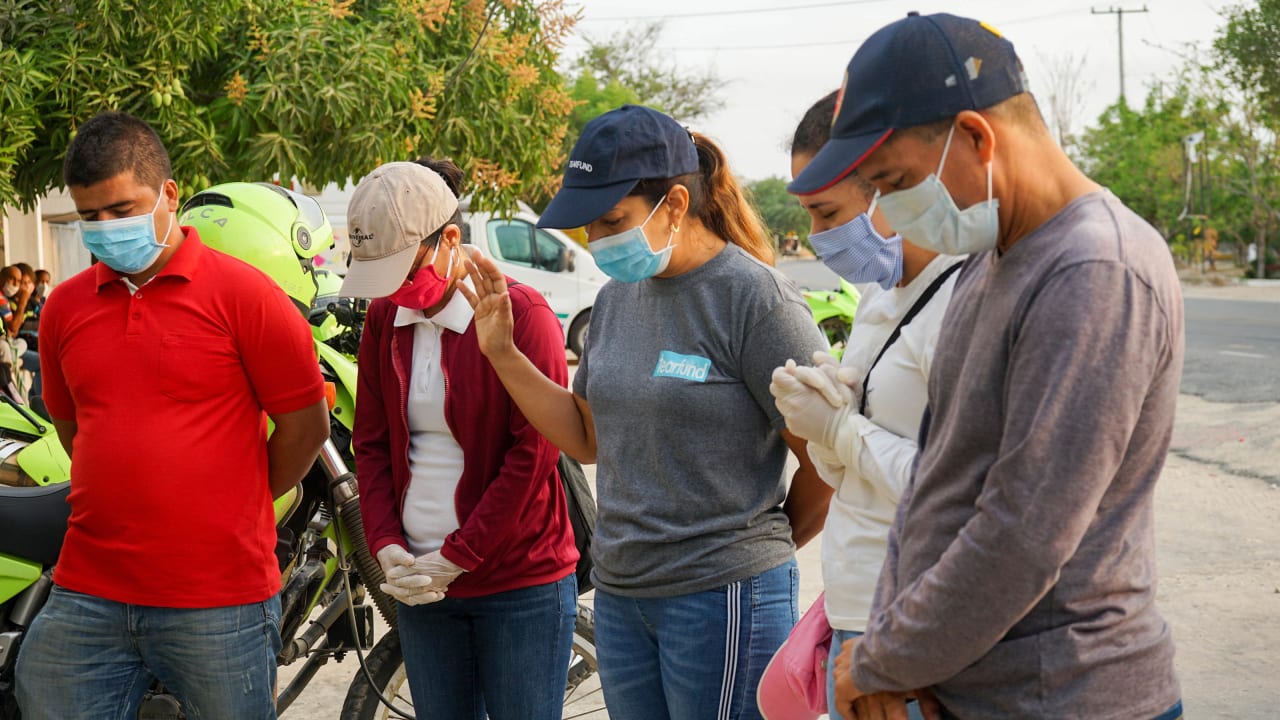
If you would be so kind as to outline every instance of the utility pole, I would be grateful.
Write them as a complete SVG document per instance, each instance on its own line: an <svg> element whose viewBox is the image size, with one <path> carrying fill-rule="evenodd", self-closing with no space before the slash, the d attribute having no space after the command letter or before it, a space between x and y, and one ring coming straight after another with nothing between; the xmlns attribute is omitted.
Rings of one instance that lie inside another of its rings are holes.
<svg viewBox="0 0 1280 720"><path fill-rule="evenodd" d="M1123 22L1123 15L1128 14L1149 12L1146 4L1140 9L1129 9L1113 6L1105 10L1091 9L1091 14L1099 15L1104 14L1116 14L1119 46L1119 58L1120 102L1125 103L1125 88Z"/></svg>

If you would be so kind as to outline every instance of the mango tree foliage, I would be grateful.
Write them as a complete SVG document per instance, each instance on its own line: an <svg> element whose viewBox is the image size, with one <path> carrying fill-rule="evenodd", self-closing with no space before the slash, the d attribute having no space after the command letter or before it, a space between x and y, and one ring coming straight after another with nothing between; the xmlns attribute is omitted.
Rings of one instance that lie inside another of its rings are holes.
<svg viewBox="0 0 1280 720"><path fill-rule="evenodd" d="M0 202L28 207L50 188L61 185L61 161L78 124L103 110L121 109L151 122L170 150L176 178L187 192L222 181L298 178L314 186L359 178L380 163L426 155L451 157L469 173L477 207L510 208L519 197L543 189L558 178L567 121L574 105L554 64L577 15L566 11L563 0L191 0L0 0Z"/></svg>

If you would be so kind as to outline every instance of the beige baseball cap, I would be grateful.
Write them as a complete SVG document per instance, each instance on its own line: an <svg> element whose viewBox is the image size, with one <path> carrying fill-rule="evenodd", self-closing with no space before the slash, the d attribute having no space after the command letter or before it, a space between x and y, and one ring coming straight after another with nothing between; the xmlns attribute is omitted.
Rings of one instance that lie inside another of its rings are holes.
<svg viewBox="0 0 1280 720"><path fill-rule="evenodd" d="M427 167L411 162L392 162L380 166L364 177L357 186L348 207L347 222L351 261L340 291L340 296L374 298L387 296L401 287L410 270L421 242L446 224L458 210L458 201L441 176Z"/></svg>

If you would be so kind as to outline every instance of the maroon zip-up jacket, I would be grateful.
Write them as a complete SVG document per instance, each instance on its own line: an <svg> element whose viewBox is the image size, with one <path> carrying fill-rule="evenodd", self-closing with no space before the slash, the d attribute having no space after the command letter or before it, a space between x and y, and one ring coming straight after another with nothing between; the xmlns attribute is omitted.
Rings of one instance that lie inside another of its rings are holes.
<svg viewBox="0 0 1280 720"><path fill-rule="evenodd" d="M477 597L557 581L574 572L578 558L563 488L556 469L559 451L524 418L479 349L474 322L461 334L443 330L441 359L445 381L445 420L463 452L464 468L454 497L460 528L446 537L441 554L467 571L449 585L449 597ZM392 543L408 548L401 521L402 504L411 479L407 409L409 371L412 367L414 326L394 327L396 305L380 298L369 307L360 348L354 446L363 521L371 554ZM525 285L510 286L515 345L547 376L564 386L568 376L561 325L541 295Z"/></svg>

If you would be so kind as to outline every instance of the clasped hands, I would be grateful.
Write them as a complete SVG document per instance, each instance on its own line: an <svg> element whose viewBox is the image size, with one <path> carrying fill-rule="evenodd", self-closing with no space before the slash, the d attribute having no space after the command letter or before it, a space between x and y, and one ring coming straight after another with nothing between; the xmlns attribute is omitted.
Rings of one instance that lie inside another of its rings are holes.
<svg viewBox="0 0 1280 720"><path fill-rule="evenodd" d="M831 717L846 720L909 720L907 701L911 697L917 700L921 714L927 720L941 720L941 706L929 690L924 689L909 693L883 692L864 694L856 687L853 677L853 655L860 638L851 638L844 643L833 668L835 683L835 707L829 708Z"/></svg>
<svg viewBox="0 0 1280 720"><path fill-rule="evenodd" d="M463 572L462 568L445 558L438 550L419 557L413 555L400 545L391 544L378 551L377 558L386 578L379 589L408 606L432 603L443 599L449 584Z"/></svg>
<svg viewBox="0 0 1280 720"><path fill-rule="evenodd" d="M850 368L844 368L829 354L820 351L813 354L813 366L799 366L791 359L783 366L775 369L769 389L792 434L825 447L833 447L838 429L849 415L858 414L856 404L861 392L860 383Z"/></svg>

